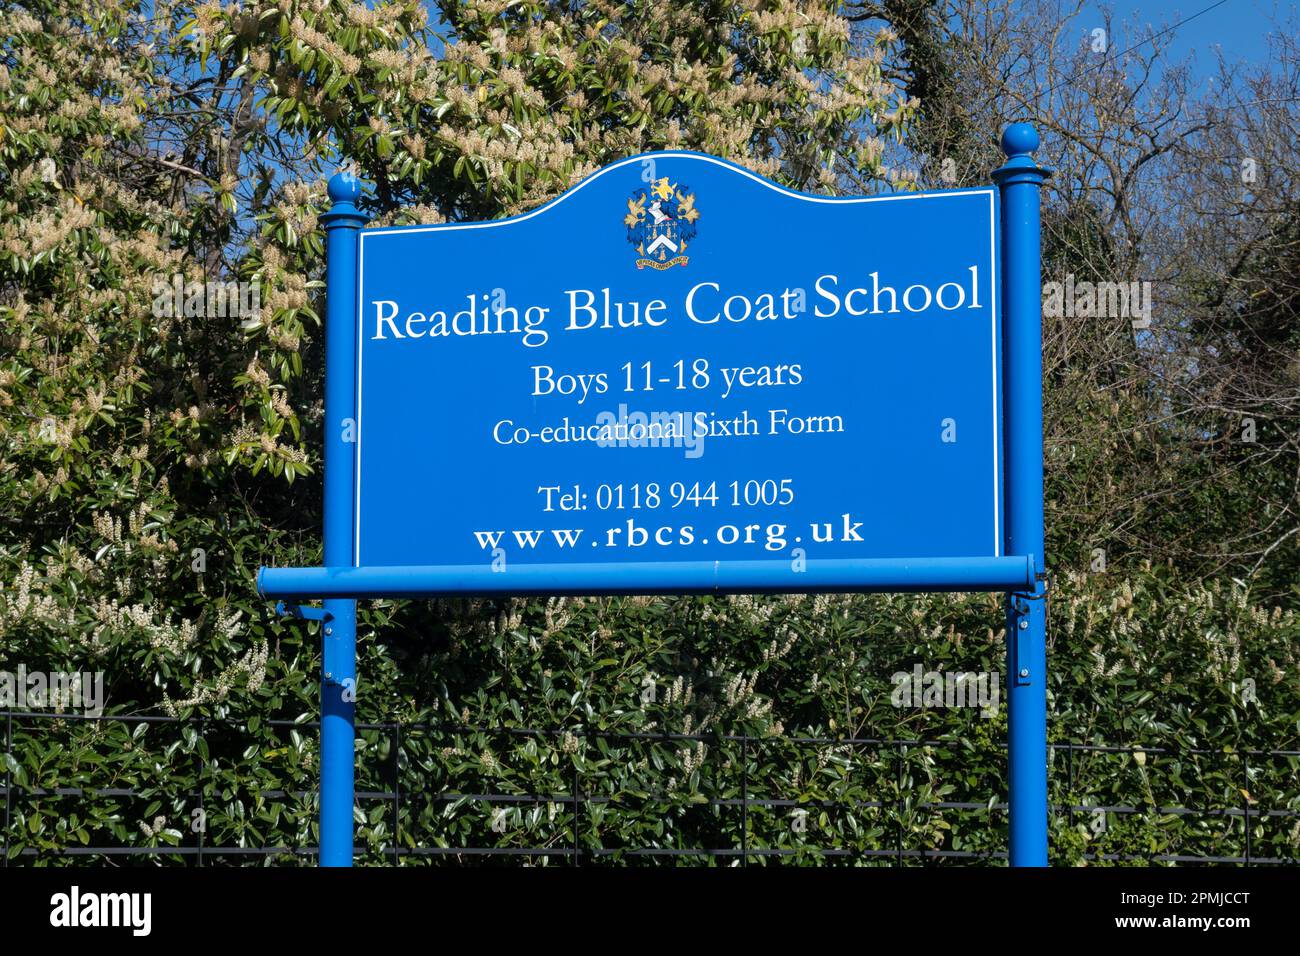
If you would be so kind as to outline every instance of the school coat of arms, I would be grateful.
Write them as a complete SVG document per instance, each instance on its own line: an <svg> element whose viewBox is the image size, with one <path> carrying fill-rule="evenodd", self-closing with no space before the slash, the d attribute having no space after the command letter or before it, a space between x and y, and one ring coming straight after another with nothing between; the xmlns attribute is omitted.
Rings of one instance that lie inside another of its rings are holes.
<svg viewBox="0 0 1300 956"><path fill-rule="evenodd" d="M629 243L635 248L637 255L636 264L639 269L647 267L662 270L689 263L685 251L696 235L700 213L695 204L695 196L686 186L671 182L668 177L662 177L635 191L627 201L628 211L624 218Z"/></svg>

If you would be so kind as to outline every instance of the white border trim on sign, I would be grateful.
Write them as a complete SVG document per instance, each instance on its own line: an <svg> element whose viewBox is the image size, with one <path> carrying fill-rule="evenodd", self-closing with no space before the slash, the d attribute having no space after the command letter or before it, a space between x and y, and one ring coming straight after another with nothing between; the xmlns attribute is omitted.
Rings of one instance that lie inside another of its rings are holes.
<svg viewBox="0 0 1300 956"><path fill-rule="evenodd" d="M553 200L527 213L497 220L427 226L403 226L361 230L358 241L356 410L353 566L359 567L361 499L362 384L363 378L364 336L363 321L365 240L369 238L430 232L443 232L507 226L529 220L555 207L604 175L646 159L680 159L704 162L728 169L787 197L814 203L831 205L962 197L985 195L989 202L990 259L989 263L992 390L994 557L1001 556L1002 549L999 415L997 292L1001 279L997 269L996 242L997 215L995 201L996 187L860 197L825 197L806 194L785 188L744 168L712 156L690 152L659 152L632 157L602 168Z"/></svg>
<svg viewBox="0 0 1300 956"><path fill-rule="evenodd" d="M997 297L1001 276L997 266L996 232L997 220L997 208L994 198L997 192L991 186L988 192L990 212L990 290L992 398L993 468L994 543L994 556L1001 556L1003 536L1000 520L1001 487L1002 483L999 466L1001 462L999 429L1000 395L998 342Z"/></svg>

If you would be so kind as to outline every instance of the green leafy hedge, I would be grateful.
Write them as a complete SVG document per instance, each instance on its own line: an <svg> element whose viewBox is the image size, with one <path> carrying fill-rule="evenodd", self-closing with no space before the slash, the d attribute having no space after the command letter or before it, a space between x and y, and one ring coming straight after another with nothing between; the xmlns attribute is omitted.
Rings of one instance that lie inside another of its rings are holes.
<svg viewBox="0 0 1300 956"><path fill-rule="evenodd" d="M486 847L549 850L514 860L563 863L574 846L624 862L665 861L633 850L783 850L766 861L889 859L898 848L983 853L1004 851L1005 741L1005 698L990 715L973 708L895 707L893 674L914 670L1001 672L1004 656L1000 603L991 595L759 597L375 604L362 616L358 721L374 725L358 733L358 792L401 793L401 801L363 796L357 803L358 845L366 862L384 862L398 849ZM1147 569L1124 577L1074 577L1055 582L1050 611L1051 741L1121 746L1128 752L1055 749L1052 768L1054 862L1075 863L1094 857L1231 857L1247 852L1242 808L1249 808L1251 857L1300 858L1300 816L1264 816L1261 811L1300 811L1296 757L1251 755L1253 749L1300 749L1295 615L1254 607L1238 588L1184 587L1167 571ZM316 713L317 625L260 615L242 620L223 648L191 646L140 654L137 634L102 642L100 662L109 676L110 714L140 720L15 719L9 768L15 784L9 854L32 850L51 863L64 848L198 846L194 810L205 812L205 848L314 847L315 728L274 722L310 722ZM185 723L145 723L156 687L264 641L268 658L235 668L225 694L176 710ZM33 573L24 592L4 595L3 627L41 629L42 603L59 583ZM61 667L62 630L52 628L35 659L27 642L27 666ZM290 853L238 857L239 862L308 860ZM691 862L734 863L735 855L686 857ZM445 862L457 854L424 854L403 860ZM582 794L575 838L572 794ZM80 794L34 794L59 788L85 788ZM1130 813L1069 808L1133 807Z"/></svg>

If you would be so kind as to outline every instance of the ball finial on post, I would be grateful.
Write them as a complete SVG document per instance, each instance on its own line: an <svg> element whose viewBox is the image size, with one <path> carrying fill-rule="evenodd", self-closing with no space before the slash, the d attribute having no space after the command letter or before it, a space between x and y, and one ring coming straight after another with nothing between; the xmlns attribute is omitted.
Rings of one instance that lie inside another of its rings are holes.
<svg viewBox="0 0 1300 956"><path fill-rule="evenodd" d="M1007 157L1026 156L1035 151L1040 145L1040 137L1034 126L1028 123L1021 122L1009 125L1004 131L1001 140L1001 148Z"/></svg>
<svg viewBox="0 0 1300 956"><path fill-rule="evenodd" d="M350 170L340 170L331 177L328 183L328 194L332 202L337 203L345 202L354 204L361 196L361 184L355 173Z"/></svg>

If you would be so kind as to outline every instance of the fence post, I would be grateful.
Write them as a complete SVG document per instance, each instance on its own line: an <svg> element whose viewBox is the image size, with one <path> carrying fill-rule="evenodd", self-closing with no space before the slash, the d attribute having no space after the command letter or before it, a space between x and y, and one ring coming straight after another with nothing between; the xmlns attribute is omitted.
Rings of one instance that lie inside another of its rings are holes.
<svg viewBox="0 0 1300 956"><path fill-rule="evenodd" d="M402 745L401 731L402 725L399 721L394 723L393 728L392 746L394 770L393 850L393 858L394 866L401 866L400 847L401 778L400 756Z"/></svg>
<svg viewBox="0 0 1300 956"><path fill-rule="evenodd" d="M201 818L202 823L198 835L198 843L196 857L196 866L202 869L207 826L206 807L206 797L203 786L209 770L209 760L201 758L201 769L197 777L196 793L200 804ZM200 716L199 727L206 743L206 729L208 725L208 719ZM189 826L193 829L192 821ZM191 822L193 817L191 812Z"/></svg>
<svg viewBox="0 0 1300 956"><path fill-rule="evenodd" d="M742 832L741 830L742 868L748 866L748 817L749 801L748 778L748 751L749 735L745 734L741 740L742 747L741 762L742 779L741 784Z"/></svg>
<svg viewBox="0 0 1300 956"><path fill-rule="evenodd" d="M1014 123L1004 131L1001 144L1008 161L992 174L1001 195L1005 478L1006 553L1033 557L1036 581L1032 590L1007 595L1008 774L1009 860L1012 866L1047 866L1046 636L1042 436L1040 189L1049 172L1037 166L1030 154L1040 145L1037 131L1028 123Z"/></svg>
<svg viewBox="0 0 1300 956"><path fill-rule="evenodd" d="M4 821L3 866L8 868L9 862L10 831L11 821L12 774L8 767L8 762L11 757L12 746L13 720L12 713L6 713L5 755L6 759L5 784L5 806Z"/></svg>
<svg viewBox="0 0 1300 956"><path fill-rule="evenodd" d="M573 851L572 864L575 868L581 865L580 855L579 830L580 806L581 800L579 771L577 761L575 761L573 771Z"/></svg>
<svg viewBox="0 0 1300 956"><path fill-rule="evenodd" d="M339 172L329 180L330 211L321 217L327 236L325 347L324 501L324 565L330 567L353 566L353 534L354 455L356 430L355 375L359 231L366 219L354 205L362 190L354 174ZM321 697L320 836L320 866L351 867L353 860L356 665L355 658L356 600L334 599L324 601Z"/></svg>
<svg viewBox="0 0 1300 956"><path fill-rule="evenodd" d="M1067 745L1067 792L1066 797L1067 825L1072 830L1074 826L1074 800L1073 796L1074 788L1074 744L1070 741Z"/></svg>
<svg viewBox="0 0 1300 956"><path fill-rule="evenodd" d="M1244 827L1245 849L1245 865L1250 867L1252 852L1251 817L1249 790L1250 785L1248 752L1243 752L1242 756L1243 772L1243 781L1246 786L1242 788L1243 796Z"/></svg>
<svg viewBox="0 0 1300 956"><path fill-rule="evenodd" d="M900 742L896 758L896 781L898 790L896 851L898 864L902 866L903 860L904 838L904 808L905 766L907 747L905 743Z"/></svg>

